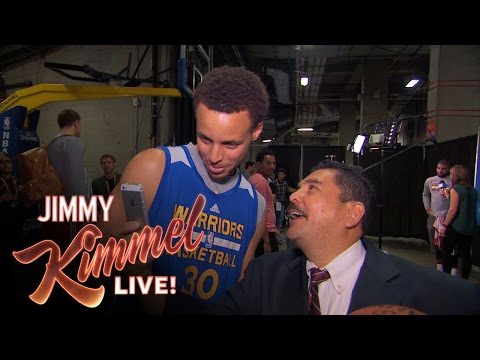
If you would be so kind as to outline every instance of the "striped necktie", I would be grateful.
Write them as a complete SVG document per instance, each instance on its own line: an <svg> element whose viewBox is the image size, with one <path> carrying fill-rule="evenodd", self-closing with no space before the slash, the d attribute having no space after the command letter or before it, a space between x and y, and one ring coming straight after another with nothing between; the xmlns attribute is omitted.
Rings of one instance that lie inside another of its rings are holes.
<svg viewBox="0 0 480 360"><path fill-rule="evenodd" d="M326 269L321 270L315 267L310 269L310 283L308 291L308 310L311 315L321 315L318 290L320 283L330 278L330 275Z"/></svg>

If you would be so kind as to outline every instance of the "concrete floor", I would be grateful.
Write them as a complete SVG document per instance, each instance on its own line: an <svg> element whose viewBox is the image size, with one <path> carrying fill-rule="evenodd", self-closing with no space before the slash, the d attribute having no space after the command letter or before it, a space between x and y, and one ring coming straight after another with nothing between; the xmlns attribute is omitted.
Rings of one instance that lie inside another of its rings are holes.
<svg viewBox="0 0 480 360"><path fill-rule="evenodd" d="M428 267L436 267L435 257L433 253L430 252L430 248L425 240L412 238L404 238L382 237L382 250L395 255ZM473 266L469 279L469 280L480 285L480 270L478 266ZM367 236L366 239L378 245L378 237ZM287 248L286 241L279 246L281 251ZM285 229L280 232L285 233Z"/></svg>
<svg viewBox="0 0 480 360"><path fill-rule="evenodd" d="M436 267L435 255L430 251L430 247L425 240L412 238L400 238L384 237L382 240L382 249L392 254L422 265L432 267ZM478 284L480 284L480 270L478 266L473 266L470 276L468 280ZM378 237L365 237L370 241L378 245Z"/></svg>

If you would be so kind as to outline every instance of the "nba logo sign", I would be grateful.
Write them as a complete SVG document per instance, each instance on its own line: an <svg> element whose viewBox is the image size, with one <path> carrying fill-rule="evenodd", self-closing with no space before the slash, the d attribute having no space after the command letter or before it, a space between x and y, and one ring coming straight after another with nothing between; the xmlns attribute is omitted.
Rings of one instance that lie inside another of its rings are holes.
<svg viewBox="0 0 480 360"><path fill-rule="evenodd" d="M208 234L205 246L207 248L212 248L214 240L214 234L213 232L209 232L209 234Z"/></svg>
<svg viewBox="0 0 480 360"><path fill-rule="evenodd" d="M4 117L4 130L9 130L10 128L10 117Z"/></svg>

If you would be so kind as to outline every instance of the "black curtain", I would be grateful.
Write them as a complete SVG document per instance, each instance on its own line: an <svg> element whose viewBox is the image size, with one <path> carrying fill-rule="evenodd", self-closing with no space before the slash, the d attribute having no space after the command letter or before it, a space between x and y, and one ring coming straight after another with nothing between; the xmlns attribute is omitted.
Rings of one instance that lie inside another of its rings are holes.
<svg viewBox="0 0 480 360"><path fill-rule="evenodd" d="M301 145L271 145L267 147L276 154L276 169L283 168L286 170L286 180L290 186L295 187L301 179L299 177L301 149ZM310 173L311 169L321 161L332 155L334 156L334 160L341 162L345 161L345 146L335 146L303 145L303 165L302 169L303 177L305 177Z"/></svg>
<svg viewBox="0 0 480 360"><path fill-rule="evenodd" d="M196 143L196 125L195 118L193 110L193 100L189 97L182 96L182 97L178 99L178 110L179 116L176 118L180 119L174 124L174 131L176 143L178 145L186 144L190 142Z"/></svg>
<svg viewBox="0 0 480 360"><path fill-rule="evenodd" d="M423 206L422 197L423 185L426 178L427 173L423 159L423 147L413 147L399 155L395 155L407 148L400 147L392 151L383 150L383 175L382 173L381 152L367 152L360 159L360 165L365 169L364 173L366 177L370 179L374 186L376 194L375 206L371 215L367 233L376 236L380 233L385 236L427 238L427 234L425 226L426 216ZM425 148L426 153L429 148ZM380 214L382 218L380 224Z"/></svg>
<svg viewBox="0 0 480 360"><path fill-rule="evenodd" d="M345 146L303 146L304 151L303 166L303 177L305 177L311 172L312 168L320 162L329 159L340 162L345 162ZM333 155L333 160L329 157Z"/></svg>
<svg viewBox="0 0 480 360"><path fill-rule="evenodd" d="M286 177L285 179L291 187L295 188L299 181L300 152L300 147L297 145L272 145L267 148L274 152L276 160L276 170L282 168L286 170Z"/></svg>

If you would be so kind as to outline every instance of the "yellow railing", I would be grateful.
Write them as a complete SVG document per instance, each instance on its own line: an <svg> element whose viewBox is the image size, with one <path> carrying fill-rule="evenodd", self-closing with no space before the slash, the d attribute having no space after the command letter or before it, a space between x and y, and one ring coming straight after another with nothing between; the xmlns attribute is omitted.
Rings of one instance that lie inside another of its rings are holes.
<svg viewBox="0 0 480 360"><path fill-rule="evenodd" d="M64 84L41 84L23 89L17 91L0 103L0 113L17 106L23 106L27 108L27 112L30 112L49 102L85 100L138 96L158 96L181 97L180 91L175 88L132 87L107 86Z"/></svg>

